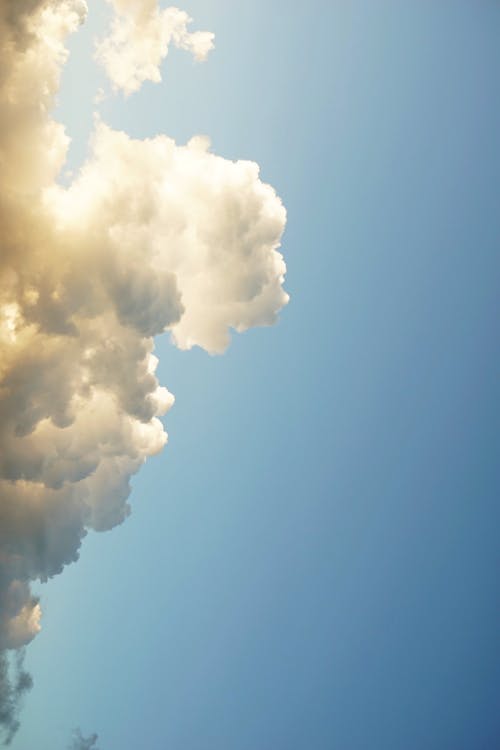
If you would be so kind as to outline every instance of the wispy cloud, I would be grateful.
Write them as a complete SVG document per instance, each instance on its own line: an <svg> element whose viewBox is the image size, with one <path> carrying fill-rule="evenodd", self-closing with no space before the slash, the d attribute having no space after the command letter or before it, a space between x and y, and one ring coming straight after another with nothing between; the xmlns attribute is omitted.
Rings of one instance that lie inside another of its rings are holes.
<svg viewBox="0 0 500 750"><path fill-rule="evenodd" d="M5 651L0 653L0 726L4 733L4 744L9 745L19 727L18 717L20 706L20 702L25 693L30 690L33 684L32 677L23 667L25 654L24 649L19 649L11 659Z"/></svg>
<svg viewBox="0 0 500 750"><path fill-rule="evenodd" d="M97 744L98 738L98 734L93 734L88 737L84 737L80 729L76 729L73 734L73 736L69 746L68 745L68 750L98 750Z"/></svg>

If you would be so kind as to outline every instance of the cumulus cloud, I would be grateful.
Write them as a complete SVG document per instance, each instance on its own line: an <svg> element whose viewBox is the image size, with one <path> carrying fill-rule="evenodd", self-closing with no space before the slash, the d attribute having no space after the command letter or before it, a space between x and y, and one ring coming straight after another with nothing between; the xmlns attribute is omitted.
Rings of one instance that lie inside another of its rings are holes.
<svg viewBox="0 0 500 750"><path fill-rule="evenodd" d="M0 0L0 109L0 542L0 719L8 739L16 729L16 702L29 685L22 669L9 679L7 653L25 646L41 629L41 606L29 587L33 581L44 581L77 559L81 543L90 528L101 532L122 522L129 513L130 478L150 456L160 451L168 440L161 418L173 404L173 396L157 382L154 337L167 331L175 345L186 350L197 345L212 353L224 352L231 332L273 323L288 298L283 289L285 265L278 250L287 215L273 189L260 181L258 165L247 161L232 162L211 153L208 138L195 137L181 147L165 135L140 141L112 129L97 118L90 156L69 187L56 182L66 157L69 140L62 125L50 116L66 56L65 39L83 23L87 9L84 0ZM153 1L112 0L117 14L110 36L98 49L114 83L129 92L147 78L153 78L170 42L189 49L202 59L212 44L212 35L188 35L186 15L174 8L161 11ZM151 58L146 59L140 36L159 35ZM125 78L112 72L121 60Z"/></svg>
<svg viewBox="0 0 500 750"><path fill-rule="evenodd" d="M138 90L144 81L160 82L161 78L160 65L168 53L170 45L189 51L196 60L203 61L214 46L214 33L203 31L189 32L188 27L192 20L186 12L174 7L161 10L155 0L107 0L114 10L115 14L110 33L97 46L97 57L104 67L115 88L123 90L126 95Z"/></svg>

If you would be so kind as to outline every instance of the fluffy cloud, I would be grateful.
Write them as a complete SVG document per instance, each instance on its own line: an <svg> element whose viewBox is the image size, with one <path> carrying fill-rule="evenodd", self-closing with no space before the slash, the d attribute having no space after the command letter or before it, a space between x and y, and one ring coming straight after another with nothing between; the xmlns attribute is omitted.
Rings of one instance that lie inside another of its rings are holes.
<svg viewBox="0 0 500 750"><path fill-rule="evenodd" d="M113 22L111 32L98 46L97 54L115 88L123 90L127 94L137 91L145 80L156 82L161 81L160 64L167 55L170 44L188 51L199 61L204 60L213 46L214 34L204 31L189 32L188 27L192 20L185 12L173 7L162 10L158 7L156 0L106 0L112 5L116 15Z"/></svg>
<svg viewBox="0 0 500 750"><path fill-rule="evenodd" d="M3 62L0 78L0 372L0 719L8 739L16 729L15 702L29 685L20 666L9 679L7 651L25 646L40 630L41 607L29 584L53 576L78 558L79 545L89 529L106 530L122 522L129 513L129 480L149 456L160 451L168 439L160 419L173 404L173 396L157 382L153 337L167 331L177 346L186 350L196 345L214 354L225 350L231 331L272 324L288 298L282 287L286 267L278 250L286 219L285 210L272 188L260 182L258 165L247 161L232 162L212 154L208 139L196 137L183 147L164 135L139 142L97 120L91 153L73 183L65 188L56 181L66 157L68 137L50 113L66 56L65 38L83 22L87 8L83 0L0 0L0 50ZM112 0L117 16L109 38L100 44L99 55L115 84L131 92L146 78L157 79L159 65L171 42L203 58L212 45L212 35L187 33L188 16L176 9L159 10L154 1Z"/></svg>

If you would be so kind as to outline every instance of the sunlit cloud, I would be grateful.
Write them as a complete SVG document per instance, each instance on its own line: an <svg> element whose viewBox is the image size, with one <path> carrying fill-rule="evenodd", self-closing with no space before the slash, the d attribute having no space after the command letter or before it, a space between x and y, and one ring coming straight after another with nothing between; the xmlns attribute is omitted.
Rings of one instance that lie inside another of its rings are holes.
<svg viewBox="0 0 500 750"><path fill-rule="evenodd" d="M207 138L195 137L181 147L165 135L142 141L110 128L97 117L89 158L67 187L57 182L65 163L69 140L64 128L51 114L67 54L65 41L85 20L87 7L83 0L0 0L0 49L3 63L0 75L0 237L0 720L8 741L17 729L17 701L30 685L19 660L9 669L9 657L32 640L40 630L42 610L30 587L32 582L46 580L77 559L81 542L89 529L106 530L122 522L129 514L130 477L168 441L161 418L173 404L173 396L157 382L154 337L167 331L175 345L185 350L197 345L212 354L225 351L232 331L273 324L288 298L283 289L285 266L279 247L286 220L285 209L273 189L260 181L258 165L248 161L231 162L212 153ZM131 94L146 80L159 81L161 63L171 44L184 48L202 61L214 45L212 33L188 31L189 16L175 8L160 10L154 1L112 0L115 17L108 35L98 43L97 54L114 87Z"/></svg>
<svg viewBox="0 0 500 750"><path fill-rule="evenodd" d="M115 89L121 89L126 95L138 90L144 81L161 82L160 67L171 45L189 51L197 61L203 61L214 46L214 33L203 31L189 32L188 27L192 20L187 13L174 7L161 10L155 0L107 0L116 12L110 33L98 43L97 58L103 65Z"/></svg>

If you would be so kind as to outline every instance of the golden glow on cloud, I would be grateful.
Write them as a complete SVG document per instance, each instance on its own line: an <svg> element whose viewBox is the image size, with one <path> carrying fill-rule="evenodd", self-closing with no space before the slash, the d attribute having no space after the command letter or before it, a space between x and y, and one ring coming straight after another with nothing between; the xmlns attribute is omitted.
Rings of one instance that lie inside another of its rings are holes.
<svg viewBox="0 0 500 750"><path fill-rule="evenodd" d="M79 546L88 529L105 530L121 522L128 514L129 479L149 456L160 451L168 439L159 418L172 406L173 396L156 381L153 336L169 331L173 342L184 350L197 345L213 353L224 351L229 342L229 331L272 324L288 298L282 287L286 267L278 250L286 219L285 209L271 187L260 182L258 165L247 161L231 162L211 153L208 139L196 137L183 147L164 135L139 142L97 120L90 157L68 188L57 183L70 143L63 126L50 116L66 56L65 39L85 21L86 5L82 0L0 0L0 52L3 64L0 79L0 224L2 228L0 265L0 650L16 649L30 641L40 629L40 606L30 591L29 582L53 576L78 557ZM160 65L171 43L187 50L202 61L213 46L213 34L187 31L189 16L175 8L160 10L154 0L110 0L116 15L108 36L99 43L97 54L113 85L130 95L146 80L160 81ZM15 725L4 721L9 733Z"/></svg>

